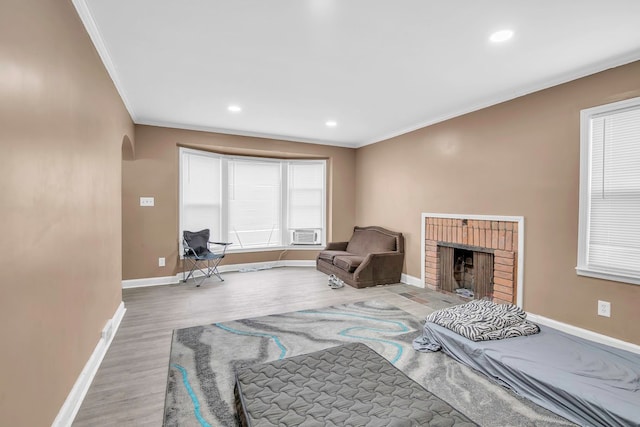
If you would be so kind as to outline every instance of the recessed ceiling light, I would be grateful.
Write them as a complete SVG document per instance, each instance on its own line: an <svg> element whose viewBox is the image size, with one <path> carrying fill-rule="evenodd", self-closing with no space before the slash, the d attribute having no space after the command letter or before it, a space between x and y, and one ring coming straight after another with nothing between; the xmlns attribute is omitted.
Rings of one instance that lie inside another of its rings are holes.
<svg viewBox="0 0 640 427"><path fill-rule="evenodd" d="M327 125L325 126L331 127L335 127L337 126L337 122L333 120L328 120L325 124Z"/></svg>
<svg viewBox="0 0 640 427"><path fill-rule="evenodd" d="M241 112L242 110L242 108L240 106L236 105L229 105L227 109L231 112Z"/></svg>
<svg viewBox="0 0 640 427"><path fill-rule="evenodd" d="M491 42L497 43L506 41L512 38L512 37L514 33L512 30L504 29L506 30L501 30L493 33L489 38Z"/></svg>

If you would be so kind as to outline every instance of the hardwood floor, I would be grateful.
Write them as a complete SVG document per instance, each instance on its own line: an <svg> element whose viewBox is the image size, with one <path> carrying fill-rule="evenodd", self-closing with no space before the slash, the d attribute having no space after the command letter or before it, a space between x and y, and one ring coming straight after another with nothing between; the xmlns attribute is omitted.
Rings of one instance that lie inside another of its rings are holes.
<svg viewBox="0 0 640 427"><path fill-rule="evenodd" d="M198 288L192 283L131 289L123 290L123 299L127 312L75 419L73 426L162 426L165 390L172 334L174 329L244 318L254 317L373 299L385 301L421 318L433 311L461 301L455 297L402 284L382 286L358 290L348 286L334 291L327 286L327 276L311 268L294 268L288 267L244 273L223 273L224 283L212 278L206 281Z"/></svg>

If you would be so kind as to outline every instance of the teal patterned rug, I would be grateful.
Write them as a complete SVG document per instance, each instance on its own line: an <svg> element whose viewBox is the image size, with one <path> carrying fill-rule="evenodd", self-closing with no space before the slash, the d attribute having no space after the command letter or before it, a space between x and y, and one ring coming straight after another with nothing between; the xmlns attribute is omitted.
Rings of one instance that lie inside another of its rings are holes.
<svg viewBox="0 0 640 427"><path fill-rule="evenodd" d="M336 306L174 330L169 367L164 419L164 426L236 426L237 422L234 406L233 388L234 368L266 362L320 350L350 342L363 342L395 365L410 377L481 425L492 426L555 426L572 424L544 409L515 395L441 353L423 354L413 350L412 341L422 331L422 321L391 305L375 301Z"/></svg>

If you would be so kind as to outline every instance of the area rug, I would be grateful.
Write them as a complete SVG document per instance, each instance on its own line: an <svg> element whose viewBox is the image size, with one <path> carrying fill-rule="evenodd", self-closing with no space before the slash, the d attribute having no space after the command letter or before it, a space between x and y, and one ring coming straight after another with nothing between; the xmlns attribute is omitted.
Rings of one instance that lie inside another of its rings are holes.
<svg viewBox="0 0 640 427"><path fill-rule="evenodd" d="M479 374L441 353L423 354L413 350L411 342L422 331L422 321L390 304L376 301L363 302L227 322L174 330L170 358L164 417L164 426L236 426L238 422L234 408L233 387L234 369L241 367L316 351L350 342L363 342L427 389L482 426L556 426L572 424L545 409L518 397Z"/></svg>

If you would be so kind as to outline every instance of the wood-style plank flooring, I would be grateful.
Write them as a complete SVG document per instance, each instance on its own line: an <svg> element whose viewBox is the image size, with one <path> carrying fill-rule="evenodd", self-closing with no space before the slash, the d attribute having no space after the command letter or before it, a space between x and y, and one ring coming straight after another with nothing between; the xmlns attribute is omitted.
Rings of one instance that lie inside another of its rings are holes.
<svg viewBox="0 0 640 427"><path fill-rule="evenodd" d="M421 318L433 311L461 301L455 297L402 284L356 289L349 286L335 290L327 287L327 275L310 268L294 268L288 267L244 273L223 273L224 283L214 278L206 280L199 288L192 283L131 289L123 290L123 299L127 312L75 419L73 426L162 426L164 400L172 333L174 329L212 323L322 307L371 299L385 301Z"/></svg>

